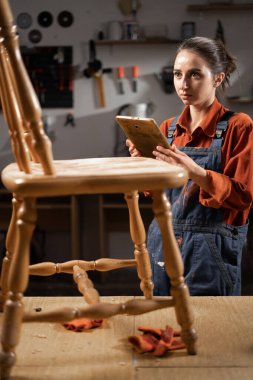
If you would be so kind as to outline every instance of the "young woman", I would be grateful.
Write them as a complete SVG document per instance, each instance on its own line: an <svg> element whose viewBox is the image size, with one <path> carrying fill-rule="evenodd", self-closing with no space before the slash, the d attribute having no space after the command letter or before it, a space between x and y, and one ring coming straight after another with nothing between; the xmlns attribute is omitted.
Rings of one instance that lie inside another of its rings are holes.
<svg viewBox="0 0 253 380"><path fill-rule="evenodd" d="M189 179L187 185L180 189L168 189L167 191L172 207L173 225L184 263L186 282L192 295L241 295L241 259L243 246L247 235L248 217L253 197L253 121L247 114L230 112L216 98L217 89L224 89L229 83L230 74L236 69L235 61L227 51L221 42L202 37L194 37L183 42L177 52L174 64L174 87L185 106L182 113L177 117L166 120L161 124L161 129L172 145L172 150L159 147L153 152L156 159L182 166L188 171ZM154 219L149 228L147 243L152 265L155 295L168 295L170 283L164 268L161 234L157 223ZM130 155L135 156L140 155L131 142L127 139Z"/></svg>

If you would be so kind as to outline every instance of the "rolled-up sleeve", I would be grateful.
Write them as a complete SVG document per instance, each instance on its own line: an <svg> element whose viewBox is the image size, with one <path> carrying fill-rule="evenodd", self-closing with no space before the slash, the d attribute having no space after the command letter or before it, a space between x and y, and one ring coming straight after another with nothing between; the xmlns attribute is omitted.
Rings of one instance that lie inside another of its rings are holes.
<svg viewBox="0 0 253 380"><path fill-rule="evenodd" d="M231 125L229 125L222 149L222 158L223 174L216 172L207 170L207 174L209 181L209 192L200 189L199 202L206 207L220 208L221 207L236 210L243 210L248 208L252 202L253 198L253 151L252 147L253 143L253 126L251 118L244 114L237 114L231 121Z"/></svg>

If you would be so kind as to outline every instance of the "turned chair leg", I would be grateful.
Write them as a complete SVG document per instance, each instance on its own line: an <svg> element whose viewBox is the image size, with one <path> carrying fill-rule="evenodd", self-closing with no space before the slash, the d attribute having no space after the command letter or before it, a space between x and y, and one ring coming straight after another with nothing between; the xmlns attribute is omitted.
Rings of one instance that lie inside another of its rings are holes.
<svg viewBox="0 0 253 380"><path fill-rule="evenodd" d="M15 348L18 344L21 331L23 312L23 301L22 303L23 294L27 286L29 274L28 269L29 265L30 247L30 243L34 228L36 219L35 199L24 199L22 202L17 215L17 238L15 250L10 267L8 282L9 291L7 301L5 302L1 337L2 351L0 354L0 366L1 370L0 375L1 380L6 379L10 376L11 369L15 362Z"/></svg>
<svg viewBox="0 0 253 380"><path fill-rule="evenodd" d="M13 257L13 253L15 248L17 232L16 222L17 220L17 214L20 207L21 202L15 197L15 194L13 194L12 205L12 214L10 223L6 238L6 254L3 260L2 265L1 275L0 298L0 312L3 311L4 304L7 298L8 290L8 285L9 271L11 263Z"/></svg>
<svg viewBox="0 0 253 380"><path fill-rule="evenodd" d="M139 199L139 195L137 191L133 192L127 193L125 195L125 199L127 203L129 212L130 232L131 237L135 247L134 252L135 257L137 264L137 269L138 275L141 280L140 287L144 295L147 299L151 299L153 295L153 287L151 267L150 261L145 241L146 241L146 234L142 219L140 213L138 201Z"/></svg>
<svg viewBox="0 0 253 380"><path fill-rule="evenodd" d="M163 249L165 268L167 274L170 279L171 287L171 294L174 300L177 319L182 329L181 336L186 345L189 354L196 354L196 333L193 327L193 314L190 303L190 297L188 288L184 280L184 270L182 258L174 234L172 223L171 206L164 192L160 191L153 192L153 209L155 216L160 228L163 240Z"/></svg>

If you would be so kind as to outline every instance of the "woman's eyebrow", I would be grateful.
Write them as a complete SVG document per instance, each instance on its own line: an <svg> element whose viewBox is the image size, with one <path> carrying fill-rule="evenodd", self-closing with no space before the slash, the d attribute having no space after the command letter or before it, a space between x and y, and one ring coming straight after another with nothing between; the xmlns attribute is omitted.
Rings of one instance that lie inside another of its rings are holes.
<svg viewBox="0 0 253 380"><path fill-rule="evenodd" d="M201 72L201 69L197 68L192 68L188 71L196 71Z"/></svg>
<svg viewBox="0 0 253 380"><path fill-rule="evenodd" d="M192 71L197 72L195 71L200 72L201 72L201 69L197 68L192 68L186 71L189 72L194 72ZM173 72L182 72L182 70L180 69L175 68L174 67Z"/></svg>

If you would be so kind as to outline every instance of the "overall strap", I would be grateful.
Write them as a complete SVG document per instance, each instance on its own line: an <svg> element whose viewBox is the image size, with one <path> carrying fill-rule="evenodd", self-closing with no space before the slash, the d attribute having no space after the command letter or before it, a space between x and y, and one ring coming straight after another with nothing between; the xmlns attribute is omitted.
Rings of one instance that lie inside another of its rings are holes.
<svg viewBox="0 0 253 380"><path fill-rule="evenodd" d="M233 111L227 111L223 116L219 122L217 123L217 127L216 132L214 138L214 140L221 140L221 144L223 141L224 134L228 126L228 123L229 119L236 113ZM179 116L176 116L173 120L168 130L167 137L168 137L168 141L171 145L174 139L174 133L176 129L176 124L178 120Z"/></svg>
<svg viewBox="0 0 253 380"><path fill-rule="evenodd" d="M222 134L223 135L226 130L228 126L228 123L229 119L236 113L233 111L227 111L223 116L219 122L217 123L217 127L215 135L215 138L221 138Z"/></svg>
<svg viewBox="0 0 253 380"><path fill-rule="evenodd" d="M168 130L167 135L168 140L169 144L172 144L172 142L174 139L174 133L176 129L176 124L178 120L179 116L179 115L175 117L172 122Z"/></svg>
<svg viewBox="0 0 253 380"><path fill-rule="evenodd" d="M211 146L217 148L222 146L224 138L224 136L228 126L228 123L229 119L236 113L233 111L227 111L222 117L218 123L217 122L217 126L214 138L212 143Z"/></svg>

